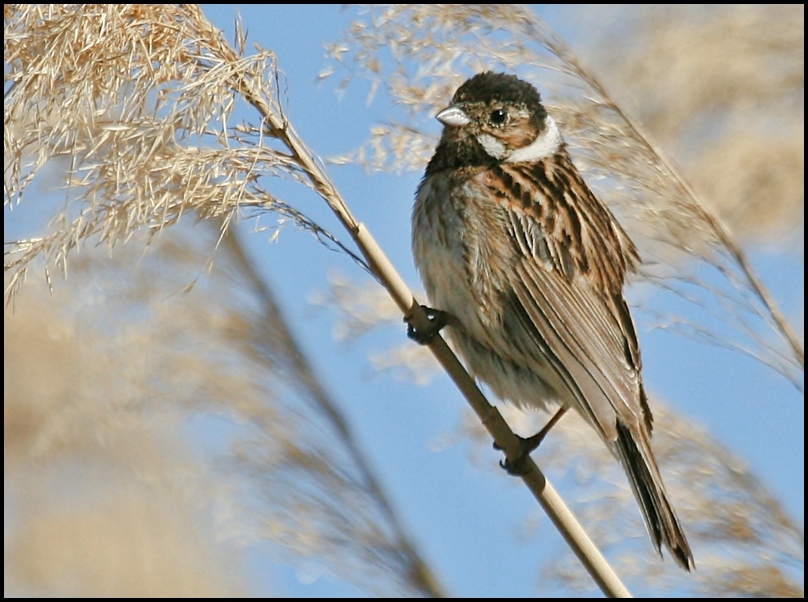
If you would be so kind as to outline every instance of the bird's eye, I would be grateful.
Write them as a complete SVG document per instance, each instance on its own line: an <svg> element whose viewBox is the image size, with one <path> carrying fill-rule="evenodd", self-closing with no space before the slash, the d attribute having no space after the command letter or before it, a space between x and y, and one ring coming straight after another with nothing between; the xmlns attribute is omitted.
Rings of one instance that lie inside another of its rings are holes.
<svg viewBox="0 0 808 602"><path fill-rule="evenodd" d="M493 125L502 125L506 123L508 119L508 112L504 109L500 108L491 112L490 116L490 120Z"/></svg>

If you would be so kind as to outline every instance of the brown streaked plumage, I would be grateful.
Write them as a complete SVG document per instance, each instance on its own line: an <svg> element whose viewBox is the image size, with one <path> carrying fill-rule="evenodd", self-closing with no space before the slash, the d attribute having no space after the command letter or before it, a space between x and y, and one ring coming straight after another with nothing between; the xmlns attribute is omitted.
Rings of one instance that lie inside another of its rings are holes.
<svg viewBox="0 0 808 602"><path fill-rule="evenodd" d="M627 272L634 270L639 262L638 251L604 204L592 193L572 163L554 120L547 114L534 87L514 76L487 72L471 78L457 90L449 107L437 114L445 129L417 193L413 216L413 252L432 307L451 316L447 334L473 374L488 384L497 396L522 407L547 408L557 405L578 410L624 467L656 549L664 545L685 570L694 567L691 550L668 498L651 447L652 418L642 384L640 351L633 323L622 293Z"/></svg>

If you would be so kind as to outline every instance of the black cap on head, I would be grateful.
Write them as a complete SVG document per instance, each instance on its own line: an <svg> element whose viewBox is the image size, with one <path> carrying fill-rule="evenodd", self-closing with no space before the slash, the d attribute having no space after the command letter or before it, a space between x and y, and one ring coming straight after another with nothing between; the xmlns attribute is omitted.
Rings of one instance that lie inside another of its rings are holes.
<svg viewBox="0 0 808 602"><path fill-rule="evenodd" d="M541 104L540 94L533 85L513 75L488 71L476 75L468 80L458 88L453 97L452 104L466 102L478 102L489 103L495 100L517 105L523 105L534 108Z"/></svg>

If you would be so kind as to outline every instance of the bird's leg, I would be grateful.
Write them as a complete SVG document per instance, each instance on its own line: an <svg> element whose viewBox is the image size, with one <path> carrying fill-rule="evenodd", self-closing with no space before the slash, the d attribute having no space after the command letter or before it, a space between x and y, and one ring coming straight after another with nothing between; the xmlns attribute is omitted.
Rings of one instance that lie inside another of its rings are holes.
<svg viewBox="0 0 808 602"><path fill-rule="evenodd" d="M563 405L539 432L532 436L523 440L525 453L528 454L537 449L545 437L556 423L562 418L569 408Z"/></svg>
<svg viewBox="0 0 808 602"><path fill-rule="evenodd" d="M555 424L562 418L569 408L563 405L541 430L533 436L526 438L519 437L520 443L520 449L518 457L513 460L507 459L500 461L500 465L511 475L518 476L524 474L524 461L538 447ZM495 448L500 449L495 444Z"/></svg>
<svg viewBox="0 0 808 602"><path fill-rule="evenodd" d="M414 341L422 345L427 345L432 342L437 334L446 326L451 324L456 321L452 315L447 312L421 305L421 307L426 313L429 319L430 326L425 329L416 329L410 322L412 316L406 316L403 320L408 323L407 336Z"/></svg>

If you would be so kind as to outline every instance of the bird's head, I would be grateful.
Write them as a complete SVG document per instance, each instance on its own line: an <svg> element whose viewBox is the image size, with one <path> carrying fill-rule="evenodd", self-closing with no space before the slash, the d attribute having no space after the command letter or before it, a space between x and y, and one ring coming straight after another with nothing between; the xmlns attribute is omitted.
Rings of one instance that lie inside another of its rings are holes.
<svg viewBox="0 0 808 602"><path fill-rule="evenodd" d="M547 113L535 87L513 75L490 72L483 72L466 81L455 93L449 106L438 113L436 117L444 126L441 144L469 156L478 155L478 162L508 162L537 161L556 153L562 144L562 139L554 120Z"/></svg>

